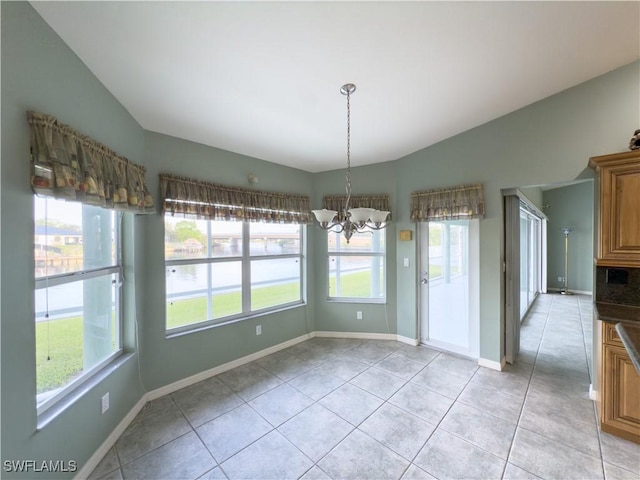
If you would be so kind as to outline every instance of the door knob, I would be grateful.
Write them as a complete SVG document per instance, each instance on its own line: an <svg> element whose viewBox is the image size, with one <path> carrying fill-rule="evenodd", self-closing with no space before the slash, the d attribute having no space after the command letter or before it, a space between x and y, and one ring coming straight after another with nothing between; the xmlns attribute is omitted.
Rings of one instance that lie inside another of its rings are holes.
<svg viewBox="0 0 640 480"><path fill-rule="evenodd" d="M428 280L425 278L423 278L420 283L423 284L423 285L428 283Z"/></svg>

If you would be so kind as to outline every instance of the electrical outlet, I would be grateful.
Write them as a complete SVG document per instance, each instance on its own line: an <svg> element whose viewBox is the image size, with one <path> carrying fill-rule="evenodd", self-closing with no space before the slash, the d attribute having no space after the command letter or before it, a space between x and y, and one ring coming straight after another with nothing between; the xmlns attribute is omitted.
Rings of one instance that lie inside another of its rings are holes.
<svg viewBox="0 0 640 480"><path fill-rule="evenodd" d="M564 277L560 276L558 277L557 278L558 282L563 283L564 281Z"/></svg>
<svg viewBox="0 0 640 480"><path fill-rule="evenodd" d="M356 316L358 320L362 320L363 318L363 312L361 311L357 311L357 312Z"/></svg>
<svg viewBox="0 0 640 480"><path fill-rule="evenodd" d="M256 335L261 335L262 331L261 325L257 325L256 328Z"/></svg>
<svg viewBox="0 0 640 480"><path fill-rule="evenodd" d="M102 396L101 403L101 413L104 414L109 408L109 392L106 393L106 394Z"/></svg>

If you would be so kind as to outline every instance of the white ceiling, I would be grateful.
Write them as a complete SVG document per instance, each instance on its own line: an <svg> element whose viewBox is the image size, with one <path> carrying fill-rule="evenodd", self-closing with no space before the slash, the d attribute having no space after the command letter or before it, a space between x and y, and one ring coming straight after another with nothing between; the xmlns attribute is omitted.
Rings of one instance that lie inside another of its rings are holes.
<svg viewBox="0 0 640 480"><path fill-rule="evenodd" d="M640 2L211 2L31 2L39 13L144 128L312 172L343 168L346 163L346 103L338 88L346 82L356 83L358 89L352 97L352 164L359 165L394 160L640 58Z"/></svg>

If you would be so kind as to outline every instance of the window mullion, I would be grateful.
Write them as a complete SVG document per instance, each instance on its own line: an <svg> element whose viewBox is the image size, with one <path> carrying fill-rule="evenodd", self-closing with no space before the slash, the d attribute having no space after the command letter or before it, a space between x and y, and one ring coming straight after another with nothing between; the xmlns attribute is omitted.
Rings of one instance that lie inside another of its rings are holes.
<svg viewBox="0 0 640 480"><path fill-rule="evenodd" d="M242 267L241 265L242 273L242 310L245 314L251 311L251 287L250 244L250 227L249 222L244 221L242 229Z"/></svg>
<svg viewBox="0 0 640 480"><path fill-rule="evenodd" d="M213 304L213 295L212 288L213 284L212 273L212 265L210 262L207 266L207 319L214 319ZM212 256L212 220L207 220L206 235L207 233L206 245L207 253L206 251L207 259L210 259Z"/></svg>

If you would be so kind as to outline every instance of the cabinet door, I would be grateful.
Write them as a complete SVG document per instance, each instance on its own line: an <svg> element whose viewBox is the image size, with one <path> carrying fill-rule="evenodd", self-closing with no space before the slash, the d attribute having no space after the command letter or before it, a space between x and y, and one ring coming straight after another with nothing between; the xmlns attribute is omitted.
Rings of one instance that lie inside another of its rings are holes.
<svg viewBox="0 0 640 480"><path fill-rule="evenodd" d="M640 266L640 165L636 163L606 166L601 169L600 186L600 227L599 258L608 262L613 261L620 266Z"/></svg>
<svg viewBox="0 0 640 480"><path fill-rule="evenodd" d="M640 378L625 349L622 347L604 344L603 349L603 382L601 427L603 431L618 435L633 441L640 443Z"/></svg>

